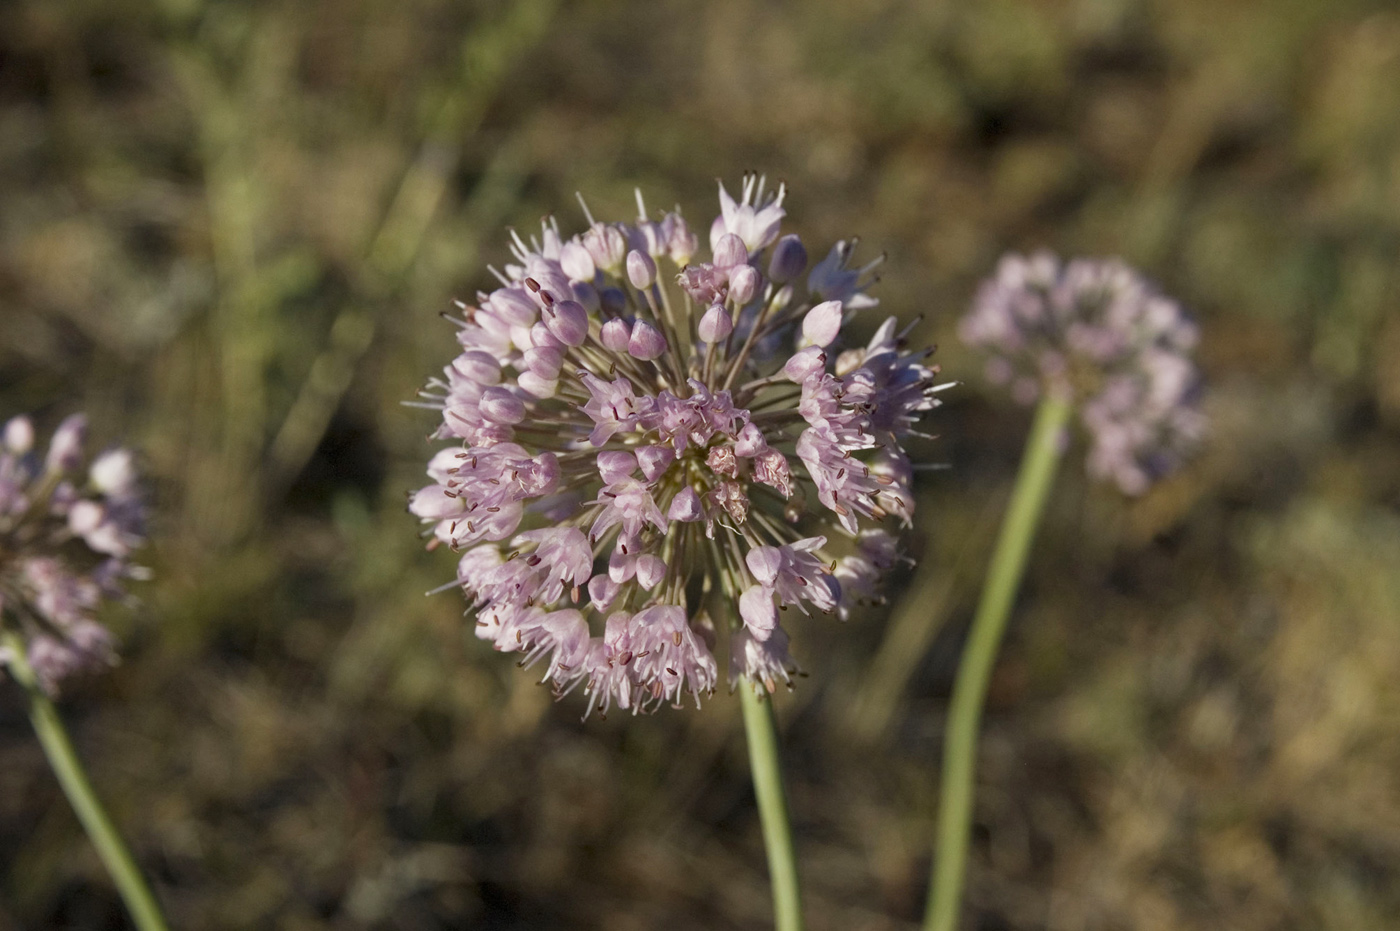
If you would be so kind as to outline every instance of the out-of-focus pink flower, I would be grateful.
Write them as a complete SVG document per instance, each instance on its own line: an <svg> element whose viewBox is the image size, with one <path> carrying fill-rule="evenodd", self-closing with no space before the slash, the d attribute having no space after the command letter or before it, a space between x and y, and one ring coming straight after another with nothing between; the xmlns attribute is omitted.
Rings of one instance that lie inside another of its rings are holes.
<svg viewBox="0 0 1400 931"><path fill-rule="evenodd" d="M87 423L81 414L68 417L57 427L43 456L35 450L35 430L27 415L11 418L0 432L0 625L19 632L26 644L25 657L42 687L53 695L70 675L101 669L115 662L115 638L94 616L104 600L124 598L123 580L147 577L147 571L129 560L145 540L145 511L134 456L124 448L103 452L84 470Z"/></svg>
<svg viewBox="0 0 1400 931"><path fill-rule="evenodd" d="M988 380L1008 386L1017 402L1031 403L1044 391L1057 392L1074 399L1091 442L1086 468L1096 478L1112 480L1124 493L1138 495L1176 467L1204 436L1207 422L1198 407L1199 376L1191 355L1198 338L1198 330L1178 305L1119 259L1077 259L1064 263L1046 251L1028 257L1012 254L1002 258L995 275L982 284L972 308L959 323L963 341L988 351Z"/></svg>

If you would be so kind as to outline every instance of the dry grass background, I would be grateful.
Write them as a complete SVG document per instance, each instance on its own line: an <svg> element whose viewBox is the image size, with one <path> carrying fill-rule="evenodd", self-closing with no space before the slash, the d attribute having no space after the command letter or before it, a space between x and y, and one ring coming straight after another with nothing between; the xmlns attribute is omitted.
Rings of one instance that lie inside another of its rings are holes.
<svg viewBox="0 0 1400 931"><path fill-rule="evenodd" d="M766 877L734 705L580 724L576 700L560 704L470 635L456 596L421 597L451 573L450 557L422 552L401 495L420 481L430 420L398 405L453 352L438 311L487 282L484 265L505 258L503 226L527 227L551 209L573 228L575 189L600 211L628 215L632 186L707 218L715 178L759 167L790 182L792 225L814 244L853 232L890 256L879 293L892 313L923 313L947 373L968 380L936 417L949 472L926 474L911 547L924 558L881 615L800 629L795 640L812 678L779 703L813 929L911 928L922 907L942 718L953 662L1029 416L984 390L952 327L979 278L1006 247L1127 256L1189 304L1201 319L1214 439L1193 467L1136 503L1088 485L1075 464L1062 476L994 684L982 758L968 929L1390 928L1400 902L1400 10L1381 2L1134 0L746 3L592 2L13 0L0 8L0 410L91 411L101 440L129 439L144 450L160 511L144 610L112 616L126 643L120 669L68 691L62 704L102 790L180 928L762 928L767 920ZM28 733L14 689L0 687L0 928L122 928L118 904Z"/></svg>

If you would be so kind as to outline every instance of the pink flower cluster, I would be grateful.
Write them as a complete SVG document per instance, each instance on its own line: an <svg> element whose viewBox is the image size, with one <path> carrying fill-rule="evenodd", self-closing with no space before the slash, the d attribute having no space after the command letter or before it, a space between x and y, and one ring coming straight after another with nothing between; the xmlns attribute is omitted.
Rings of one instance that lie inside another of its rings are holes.
<svg viewBox="0 0 1400 931"><path fill-rule="evenodd" d="M1076 260L1063 264L1053 255L1042 251L1028 258L1014 254L1003 257L994 276L982 284L973 306L959 324L963 341L989 352L988 380L1009 385L1016 400L1030 404L1045 390L1075 398L1091 443L1087 464L1091 476L1114 481L1125 494L1141 494L1156 480L1176 468L1205 432L1205 418L1196 405L1200 377L1190 354L1199 338L1197 328L1172 301L1120 260Z"/></svg>
<svg viewBox="0 0 1400 931"><path fill-rule="evenodd" d="M941 388L924 352L909 352L892 318L865 345L840 349L843 328L854 313L877 304L866 292L875 263L851 269L851 245L839 242L807 275L808 254L797 236L780 236L785 191L767 192L762 178L746 177L737 199L720 186L720 213L710 226L708 255L679 211L649 216L640 196L635 223L598 222L584 206L588 229L565 240L552 218L529 243L515 235L512 261L457 319L459 354L422 392L423 404L443 413L435 437L450 442L428 465L432 483L413 494L409 509L428 526L431 543L462 551L456 580L476 609L476 635L544 670L559 695L581 686L589 709L642 711L711 693L717 685L716 641L728 636L730 687L742 677L769 691L797 671L779 615L788 608L845 616L854 602L877 597L880 576L900 558L887 521L910 522L912 465L902 446Z"/></svg>
<svg viewBox="0 0 1400 931"><path fill-rule="evenodd" d="M55 694L61 681L72 674L101 668L115 662L114 639L94 616L103 599L123 598L122 581L146 576L146 570L130 563L132 552L143 544L145 515L133 455L126 449L107 450L87 465L84 453L86 422L82 415L72 415L56 428L45 455L36 451L34 426L27 416L9 419L0 435L0 620L23 637L26 658L44 689ZM0 649L0 663L13 660Z"/></svg>

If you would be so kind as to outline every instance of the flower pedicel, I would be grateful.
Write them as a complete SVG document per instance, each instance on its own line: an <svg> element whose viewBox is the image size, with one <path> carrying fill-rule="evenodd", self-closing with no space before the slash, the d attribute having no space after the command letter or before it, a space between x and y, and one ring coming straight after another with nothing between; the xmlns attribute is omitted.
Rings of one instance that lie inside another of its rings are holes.
<svg viewBox="0 0 1400 931"><path fill-rule="evenodd" d="M636 712L712 692L717 683L716 636L728 635L731 689L740 676L769 691L796 672L780 616L787 608L844 616L855 601L875 595L880 577L898 558L889 522L910 520L912 465L902 445L941 388L925 351L909 352L893 317L882 324L867 345L841 349L841 332L854 313L878 303L866 293L875 264L849 268L851 245L842 241L804 277L809 256L797 236L780 236L785 189L765 193L764 179L749 176L737 201L720 185L721 212L710 227L708 257L678 211L651 220L638 193L638 219L632 224L589 221L587 230L565 241L552 218L529 243L513 235L514 263L456 321L461 353L423 392L424 404L443 411L434 437L452 442L428 464L433 483L413 494L409 510L431 527L432 542L463 551L456 580L477 608L476 633L502 651L521 653L521 665L545 664L544 678L561 694L583 686L589 711L617 706ZM738 616L733 631L717 631L710 618Z"/></svg>

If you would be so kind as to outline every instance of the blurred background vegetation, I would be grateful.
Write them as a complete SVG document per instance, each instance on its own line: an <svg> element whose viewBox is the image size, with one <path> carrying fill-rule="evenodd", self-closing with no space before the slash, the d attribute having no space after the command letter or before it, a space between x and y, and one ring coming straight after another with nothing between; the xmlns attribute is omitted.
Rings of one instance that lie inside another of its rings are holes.
<svg viewBox="0 0 1400 931"><path fill-rule="evenodd" d="M581 702L551 697L470 633L458 595L422 596L452 575L450 555L423 553L402 494L421 482L432 418L399 404L453 355L452 329L437 314L490 281L484 265L506 258L504 227L530 228L549 210L576 231L575 189L602 215L629 217L634 184L658 207L678 201L703 228L714 209L714 178L759 168L790 183L790 225L814 247L857 232L866 256L887 249L882 307L924 319L948 375L967 381L934 417L946 472L925 473L911 547L922 563L894 586L891 611L793 632L810 679L778 701L813 929L909 928L921 912L943 715L958 648L1029 418L982 385L979 364L952 335L977 281L1005 248L1125 255L1199 316L1214 438L1191 468L1137 502L1088 484L1073 456L1061 478L992 689L965 926L989 929L1385 928L1400 906L1400 9L1382 2L1142 0L708 2L360 0L14 0L0 7L0 414L90 412L100 440L142 448L159 511L143 608L111 616L126 645L118 670L68 689L62 705L102 792L155 881L174 925L186 928L763 928L769 919L766 874L734 702L719 695L703 710L579 722ZM121 908L29 733L15 689L0 684L0 928L122 928Z"/></svg>

